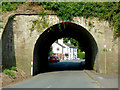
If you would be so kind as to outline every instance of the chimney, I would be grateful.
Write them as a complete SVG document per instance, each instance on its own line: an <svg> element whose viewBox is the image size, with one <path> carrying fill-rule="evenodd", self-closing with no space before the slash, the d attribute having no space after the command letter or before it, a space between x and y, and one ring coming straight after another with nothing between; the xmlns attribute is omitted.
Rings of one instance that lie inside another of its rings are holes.
<svg viewBox="0 0 120 90"><path fill-rule="evenodd" d="M59 44L63 44L63 38L59 39L58 38L58 42Z"/></svg>

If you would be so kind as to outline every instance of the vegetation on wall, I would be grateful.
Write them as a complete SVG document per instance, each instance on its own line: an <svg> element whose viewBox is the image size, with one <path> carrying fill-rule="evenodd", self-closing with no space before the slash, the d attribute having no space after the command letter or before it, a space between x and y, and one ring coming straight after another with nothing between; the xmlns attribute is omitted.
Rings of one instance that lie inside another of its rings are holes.
<svg viewBox="0 0 120 90"><path fill-rule="evenodd" d="M113 37L114 36L118 36L116 37L120 36L120 17L119 19L120 15L120 2L32 2L27 4L30 6L41 5L43 6L45 10L51 10L56 12L57 16L62 20L72 20L74 16L83 16L85 18L93 17L97 17L101 20L102 19L109 21L110 25L114 27ZM8 11L15 10L19 4L24 4L22 3L16 3L4 2L2 7L3 11Z"/></svg>
<svg viewBox="0 0 120 90"><path fill-rule="evenodd" d="M47 20L46 22L45 17L47 14L44 9L40 9L39 13L38 14L40 13L42 17L41 19L37 19L31 22L33 23L31 28L29 29L32 31L36 29L38 30L36 31L41 31L45 28L48 27L49 23L47 23Z"/></svg>
<svg viewBox="0 0 120 90"><path fill-rule="evenodd" d="M3 2L2 5L2 10L5 12L15 10L19 7L16 7L20 4L22 4L22 2Z"/></svg>
<svg viewBox="0 0 120 90"><path fill-rule="evenodd" d="M31 32L32 31L36 29L38 30L36 31L41 31L42 30L46 27L48 27L48 23L44 20L35 20L31 22L33 22L31 29L30 27Z"/></svg>
<svg viewBox="0 0 120 90"><path fill-rule="evenodd" d="M109 22L114 28L113 36L120 36L120 17L119 19L120 15L120 2L78 2L80 3L76 2L60 2L54 3L44 2L39 3L44 6L44 8L48 10L52 10L56 11L57 15L63 20L73 20L71 19L75 16L82 16L86 18L91 17L97 17L101 20L102 19L109 21Z"/></svg>

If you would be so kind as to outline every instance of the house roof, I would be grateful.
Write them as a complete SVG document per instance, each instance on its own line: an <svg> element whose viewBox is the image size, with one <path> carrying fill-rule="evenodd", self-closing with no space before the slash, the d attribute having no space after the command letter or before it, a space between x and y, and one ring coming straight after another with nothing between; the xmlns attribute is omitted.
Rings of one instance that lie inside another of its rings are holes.
<svg viewBox="0 0 120 90"><path fill-rule="evenodd" d="M76 47L75 46L68 43L63 43L66 45L71 48L78 48Z"/></svg>
<svg viewBox="0 0 120 90"><path fill-rule="evenodd" d="M64 48L66 48L64 46L58 43L57 44L59 45Z"/></svg>

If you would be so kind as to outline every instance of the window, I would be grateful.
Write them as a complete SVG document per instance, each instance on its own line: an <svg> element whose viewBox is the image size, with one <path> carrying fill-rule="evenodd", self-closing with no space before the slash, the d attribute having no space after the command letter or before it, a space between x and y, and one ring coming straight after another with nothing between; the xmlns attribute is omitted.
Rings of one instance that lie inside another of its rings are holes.
<svg viewBox="0 0 120 90"><path fill-rule="evenodd" d="M68 56L68 53L65 53L65 56Z"/></svg>

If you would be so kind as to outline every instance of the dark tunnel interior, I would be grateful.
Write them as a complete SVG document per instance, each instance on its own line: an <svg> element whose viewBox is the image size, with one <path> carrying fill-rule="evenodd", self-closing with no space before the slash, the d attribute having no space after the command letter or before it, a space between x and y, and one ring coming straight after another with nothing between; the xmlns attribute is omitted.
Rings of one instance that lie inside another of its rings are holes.
<svg viewBox="0 0 120 90"><path fill-rule="evenodd" d="M45 72L49 71L48 59L48 55L50 47L56 40L60 38L69 37L73 38L79 42L83 47L84 45L85 51L85 69L92 70L94 65L95 60L98 50L97 44L93 36L83 27L74 23L60 23L55 25L54 25L50 27L41 34L36 42L34 49L33 56L33 75L34 75Z"/></svg>

